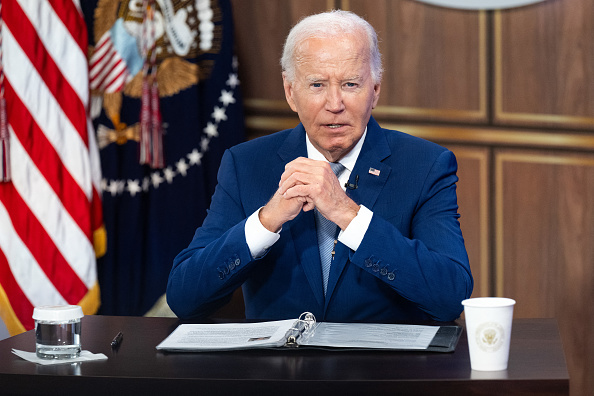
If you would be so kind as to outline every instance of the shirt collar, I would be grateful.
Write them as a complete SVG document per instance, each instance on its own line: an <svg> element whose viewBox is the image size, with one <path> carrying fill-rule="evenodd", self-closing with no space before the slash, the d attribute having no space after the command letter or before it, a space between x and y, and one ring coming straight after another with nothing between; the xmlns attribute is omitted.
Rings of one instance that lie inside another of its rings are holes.
<svg viewBox="0 0 594 396"><path fill-rule="evenodd" d="M347 153L339 162L350 172L354 171L353 170L367 133L367 126L365 131L357 143L352 150ZM311 142L306 132L306 142L308 158L316 160L319 160L328 162L326 158L315 147Z"/></svg>

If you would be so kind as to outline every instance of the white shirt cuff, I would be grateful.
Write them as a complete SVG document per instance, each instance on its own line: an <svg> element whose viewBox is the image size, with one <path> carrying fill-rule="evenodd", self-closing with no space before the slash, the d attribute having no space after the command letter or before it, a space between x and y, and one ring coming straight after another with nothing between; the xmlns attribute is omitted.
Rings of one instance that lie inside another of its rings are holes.
<svg viewBox="0 0 594 396"><path fill-rule="evenodd" d="M245 225L245 237L252 256L254 259L259 258L264 255L269 248L280 238L280 233L271 232L262 225L259 219L259 213L262 208L260 208L250 216L247 218Z"/></svg>
<svg viewBox="0 0 594 396"><path fill-rule="evenodd" d="M369 209L362 205L360 205L360 209L357 214L357 215L350 223L345 230L339 233L338 240L355 252L357 250L370 224L373 214Z"/></svg>

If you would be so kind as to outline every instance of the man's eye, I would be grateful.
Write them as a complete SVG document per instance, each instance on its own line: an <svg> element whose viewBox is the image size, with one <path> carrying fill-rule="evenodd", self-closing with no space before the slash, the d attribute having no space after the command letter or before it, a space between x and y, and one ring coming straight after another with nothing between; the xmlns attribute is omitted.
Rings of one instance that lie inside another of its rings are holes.
<svg viewBox="0 0 594 396"><path fill-rule="evenodd" d="M353 82L347 82L345 85L346 87L351 88L357 87L358 84Z"/></svg>
<svg viewBox="0 0 594 396"><path fill-rule="evenodd" d="M322 84L320 83L313 83L310 85L314 88L318 88L322 87Z"/></svg>

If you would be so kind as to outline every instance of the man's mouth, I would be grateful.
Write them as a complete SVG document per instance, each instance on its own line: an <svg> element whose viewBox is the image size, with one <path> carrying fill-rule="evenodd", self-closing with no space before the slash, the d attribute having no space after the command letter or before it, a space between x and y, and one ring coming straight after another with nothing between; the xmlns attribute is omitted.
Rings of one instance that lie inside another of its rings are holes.
<svg viewBox="0 0 594 396"><path fill-rule="evenodd" d="M328 127L332 129L340 128L341 127L345 125L343 124L327 124L327 128Z"/></svg>

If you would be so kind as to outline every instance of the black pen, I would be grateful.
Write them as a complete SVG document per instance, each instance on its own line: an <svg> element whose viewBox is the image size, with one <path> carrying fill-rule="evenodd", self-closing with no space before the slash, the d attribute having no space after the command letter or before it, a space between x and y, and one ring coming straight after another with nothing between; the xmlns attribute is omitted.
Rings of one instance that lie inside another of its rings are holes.
<svg viewBox="0 0 594 396"><path fill-rule="evenodd" d="M123 338L123 333L120 331L113 339L111 342L111 347L117 347L120 343Z"/></svg>

